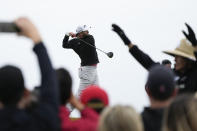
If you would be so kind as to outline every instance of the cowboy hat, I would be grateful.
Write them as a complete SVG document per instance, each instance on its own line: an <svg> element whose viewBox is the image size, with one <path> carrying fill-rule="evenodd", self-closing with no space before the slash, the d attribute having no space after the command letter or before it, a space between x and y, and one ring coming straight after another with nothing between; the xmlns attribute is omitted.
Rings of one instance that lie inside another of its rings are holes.
<svg viewBox="0 0 197 131"><path fill-rule="evenodd" d="M181 56L185 58L187 58L191 60L196 61L195 54L194 56L194 51L197 51L197 46L196 48L192 46L192 45L188 40L184 39L182 39L179 45L175 50L169 51L163 51L163 53L173 56Z"/></svg>

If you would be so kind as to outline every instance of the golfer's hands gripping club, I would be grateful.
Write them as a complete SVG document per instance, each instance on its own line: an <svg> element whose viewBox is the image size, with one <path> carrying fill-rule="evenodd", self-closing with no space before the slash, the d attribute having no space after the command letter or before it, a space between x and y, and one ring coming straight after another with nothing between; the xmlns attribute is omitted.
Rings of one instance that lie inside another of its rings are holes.
<svg viewBox="0 0 197 131"><path fill-rule="evenodd" d="M76 34L72 32L69 32L69 36L73 37L72 38L76 37Z"/></svg>
<svg viewBox="0 0 197 131"><path fill-rule="evenodd" d="M131 44L131 42L125 34L123 30L117 25L116 24L112 24L112 30L118 34L123 41L126 46L127 44L127 46Z"/></svg>

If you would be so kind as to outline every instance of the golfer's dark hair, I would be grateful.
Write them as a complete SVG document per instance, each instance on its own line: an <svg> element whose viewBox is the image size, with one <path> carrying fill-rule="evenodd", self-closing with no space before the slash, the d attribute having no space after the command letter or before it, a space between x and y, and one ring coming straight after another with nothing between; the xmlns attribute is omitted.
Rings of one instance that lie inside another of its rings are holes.
<svg viewBox="0 0 197 131"><path fill-rule="evenodd" d="M61 105L65 105L70 97L71 97L72 87L72 79L70 74L67 70L63 68L60 68L56 70L57 77L59 86L60 98L60 103Z"/></svg>

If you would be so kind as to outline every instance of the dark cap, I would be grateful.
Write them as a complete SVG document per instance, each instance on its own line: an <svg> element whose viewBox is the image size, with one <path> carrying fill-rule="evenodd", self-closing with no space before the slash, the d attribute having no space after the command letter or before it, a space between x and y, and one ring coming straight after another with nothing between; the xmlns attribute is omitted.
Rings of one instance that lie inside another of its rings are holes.
<svg viewBox="0 0 197 131"><path fill-rule="evenodd" d="M172 70L171 69L166 67L162 65L155 65L157 66L153 66L149 71L149 73L147 81L146 86L149 90L151 95L154 99L161 100L161 101L164 100L168 99L173 94L175 87L174 74Z"/></svg>
<svg viewBox="0 0 197 131"><path fill-rule="evenodd" d="M24 88L24 81L22 73L20 69L16 67L8 65L1 68L0 69L0 101L5 105L16 105L18 101L19 101L23 94Z"/></svg>
<svg viewBox="0 0 197 131"><path fill-rule="evenodd" d="M162 65L171 64L170 60L166 59L165 58L162 62Z"/></svg>

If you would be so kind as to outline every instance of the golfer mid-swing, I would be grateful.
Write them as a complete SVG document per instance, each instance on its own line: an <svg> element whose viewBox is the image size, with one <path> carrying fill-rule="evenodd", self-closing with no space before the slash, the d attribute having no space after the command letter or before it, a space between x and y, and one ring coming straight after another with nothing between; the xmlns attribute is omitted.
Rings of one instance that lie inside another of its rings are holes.
<svg viewBox="0 0 197 131"><path fill-rule="evenodd" d="M77 30L76 28L76 33L69 32L71 33L66 34L63 40L63 48L73 49L79 56L81 60L81 65L79 69L79 73L80 83L79 88L77 94L78 98L80 95L82 90L83 91L87 86L92 85L98 85L97 67L97 63L99 63L98 56L95 48L91 47L91 45L95 47L95 41L93 36L89 34L88 27L85 25L81 26L78 26ZM74 39L69 40L69 36L70 36Z"/></svg>

